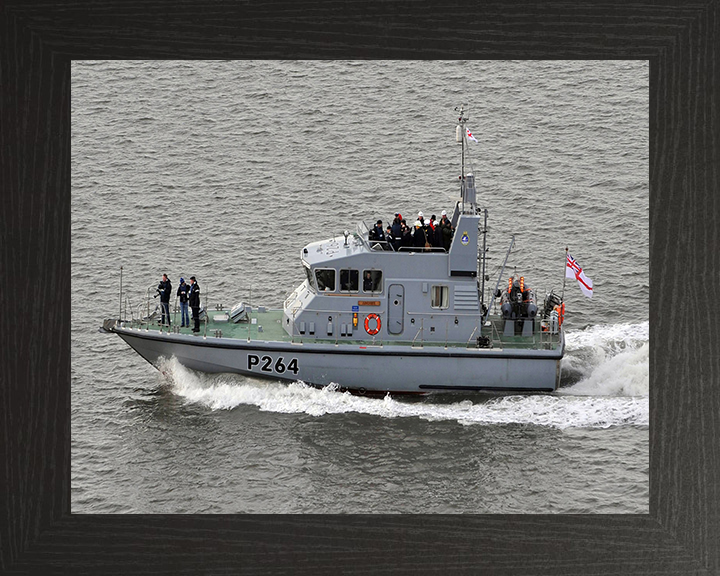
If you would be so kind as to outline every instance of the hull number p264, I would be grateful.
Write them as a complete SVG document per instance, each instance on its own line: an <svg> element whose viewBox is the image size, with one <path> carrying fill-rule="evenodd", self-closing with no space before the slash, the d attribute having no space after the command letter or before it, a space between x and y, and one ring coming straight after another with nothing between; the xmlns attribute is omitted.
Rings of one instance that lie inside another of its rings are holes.
<svg viewBox="0 0 720 576"><path fill-rule="evenodd" d="M276 361L271 357L266 355L261 357L250 353L248 356L247 366L248 370L252 370L257 366L261 372L282 374L287 371L291 372L295 375L297 375L299 370L297 358L291 358L287 364L285 364L283 357L278 357Z"/></svg>

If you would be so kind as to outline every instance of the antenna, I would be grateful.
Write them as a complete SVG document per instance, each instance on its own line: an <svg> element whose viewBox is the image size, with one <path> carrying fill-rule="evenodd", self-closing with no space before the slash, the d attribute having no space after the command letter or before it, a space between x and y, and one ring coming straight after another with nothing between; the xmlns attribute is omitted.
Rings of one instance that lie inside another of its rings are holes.
<svg viewBox="0 0 720 576"><path fill-rule="evenodd" d="M466 213L466 204L469 204L469 211L473 214L478 214L476 199L475 177L470 159L470 153L469 146L467 142L468 136L468 131L465 125L469 119L464 103L461 106L454 109L459 113L458 122L456 129L456 140L461 143L462 147L461 162L461 174L459 178L461 185L462 213ZM466 155L469 165L470 172L466 174Z"/></svg>
<svg viewBox="0 0 720 576"><path fill-rule="evenodd" d="M460 131L460 139L462 148L461 157L461 174L459 178L461 185L462 213L466 212L465 211L465 158L466 136L466 128L465 126L468 119L465 115L465 105L461 103L460 107L456 107L455 109L459 114L458 120Z"/></svg>
<svg viewBox="0 0 720 576"><path fill-rule="evenodd" d="M483 324L487 321L490 311L493 305L498 292L499 285L503 275L509 256L515 241L515 235L512 235L510 245L506 254L505 259L500 272L492 298L483 319Z"/></svg>

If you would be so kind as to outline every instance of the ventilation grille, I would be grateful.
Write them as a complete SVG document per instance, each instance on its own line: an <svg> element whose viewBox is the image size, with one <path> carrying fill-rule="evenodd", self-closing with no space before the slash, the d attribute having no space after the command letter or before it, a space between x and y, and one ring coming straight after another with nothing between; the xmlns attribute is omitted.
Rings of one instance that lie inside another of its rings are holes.
<svg viewBox="0 0 720 576"><path fill-rule="evenodd" d="M454 288L454 306L455 310L472 311L478 311L479 307L478 294L475 286L460 286L456 285Z"/></svg>

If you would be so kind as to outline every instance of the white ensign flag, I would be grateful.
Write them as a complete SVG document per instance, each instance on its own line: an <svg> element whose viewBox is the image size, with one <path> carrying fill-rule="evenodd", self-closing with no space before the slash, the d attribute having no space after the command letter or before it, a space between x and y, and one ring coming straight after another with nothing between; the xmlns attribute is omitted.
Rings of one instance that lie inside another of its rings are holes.
<svg viewBox="0 0 720 576"><path fill-rule="evenodd" d="M566 268L566 278L573 278L577 279L579 287L585 296L592 299L593 291L593 282L584 274L582 269L574 258L567 253Z"/></svg>

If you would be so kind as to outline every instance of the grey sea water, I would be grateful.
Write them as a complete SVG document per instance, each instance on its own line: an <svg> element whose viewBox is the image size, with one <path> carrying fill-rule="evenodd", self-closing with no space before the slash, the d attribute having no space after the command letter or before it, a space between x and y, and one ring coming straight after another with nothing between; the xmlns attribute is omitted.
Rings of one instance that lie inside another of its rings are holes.
<svg viewBox="0 0 720 576"><path fill-rule="evenodd" d="M503 61L447 62L366 61L122 62L73 62L72 81L72 511L86 513L646 513L648 509L649 342L648 143L648 62ZM463 102L470 109L469 127L479 142L471 148L480 204L489 209L489 273L495 281L512 233L518 238L508 265L541 293L562 289L566 245L595 283L595 297L586 300L573 280L565 284L567 345L561 390L549 396L431 396L420 398L369 398L230 375L207 375L190 371L170 359L157 371L115 336L97 332L104 318L118 315L120 266L125 291L136 304L165 271L177 288L179 276L195 275L212 302L279 305L304 277L298 256L304 244L352 229L357 221L450 210L458 197L459 147L455 142L456 107Z"/></svg>

